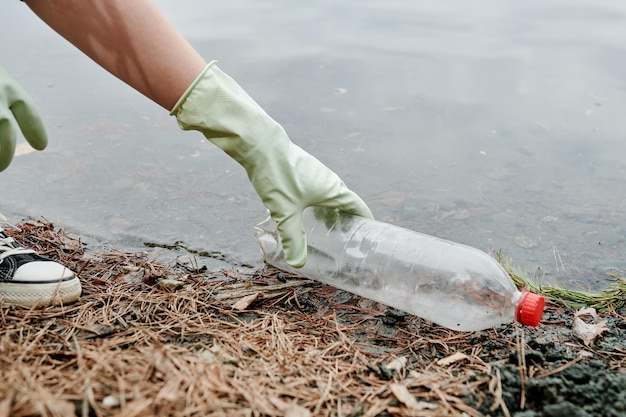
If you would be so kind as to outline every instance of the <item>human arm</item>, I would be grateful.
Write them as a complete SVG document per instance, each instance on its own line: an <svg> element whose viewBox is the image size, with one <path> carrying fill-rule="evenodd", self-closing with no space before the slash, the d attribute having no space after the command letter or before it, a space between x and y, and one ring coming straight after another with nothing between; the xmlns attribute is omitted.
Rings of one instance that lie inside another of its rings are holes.
<svg viewBox="0 0 626 417"><path fill-rule="evenodd" d="M163 15L150 0L26 0L27 5L51 27L108 71L176 116L179 124L184 130L197 130L239 163L246 171L253 186L277 223L288 263L299 268L306 262L306 238L301 219L302 210L311 205L328 206L371 218L371 213L364 202L344 184L338 176L318 160L294 144L280 125L275 121L234 81L213 64L208 64Z"/></svg>

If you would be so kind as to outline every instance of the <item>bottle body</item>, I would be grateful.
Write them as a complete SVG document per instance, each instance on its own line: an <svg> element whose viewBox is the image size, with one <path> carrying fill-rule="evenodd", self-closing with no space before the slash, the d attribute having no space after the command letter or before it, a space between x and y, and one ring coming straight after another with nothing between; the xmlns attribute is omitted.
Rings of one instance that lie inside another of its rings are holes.
<svg viewBox="0 0 626 417"><path fill-rule="evenodd" d="M308 255L305 266L298 269L289 266L285 261L275 223L269 218L254 229L267 263L280 269L295 273L382 303L423 318L454 330L467 331L481 330L516 319L516 309L522 295L508 275L496 260L484 252L477 249L374 220L349 215L321 208L307 208L304 213L304 223L307 236Z"/></svg>

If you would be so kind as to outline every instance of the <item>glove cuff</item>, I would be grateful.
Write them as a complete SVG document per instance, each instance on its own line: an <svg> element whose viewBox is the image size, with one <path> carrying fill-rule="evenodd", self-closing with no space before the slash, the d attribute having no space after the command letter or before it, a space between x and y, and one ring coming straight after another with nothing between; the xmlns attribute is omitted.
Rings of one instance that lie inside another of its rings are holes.
<svg viewBox="0 0 626 417"><path fill-rule="evenodd" d="M207 66L203 70L189 86L181 96L176 103L168 115L173 116L177 116L180 111L182 106L188 97L191 92L202 78L207 71L214 65L218 62L214 60L207 64Z"/></svg>

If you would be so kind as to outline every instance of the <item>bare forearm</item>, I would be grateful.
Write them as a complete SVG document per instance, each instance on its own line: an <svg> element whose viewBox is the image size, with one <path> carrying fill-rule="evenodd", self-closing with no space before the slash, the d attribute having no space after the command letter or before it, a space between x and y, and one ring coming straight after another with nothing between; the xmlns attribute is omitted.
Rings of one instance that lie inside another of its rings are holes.
<svg viewBox="0 0 626 417"><path fill-rule="evenodd" d="M207 64L204 60L150 0L26 0L27 5L53 29L105 69L147 97L168 110L172 108L178 99Z"/></svg>

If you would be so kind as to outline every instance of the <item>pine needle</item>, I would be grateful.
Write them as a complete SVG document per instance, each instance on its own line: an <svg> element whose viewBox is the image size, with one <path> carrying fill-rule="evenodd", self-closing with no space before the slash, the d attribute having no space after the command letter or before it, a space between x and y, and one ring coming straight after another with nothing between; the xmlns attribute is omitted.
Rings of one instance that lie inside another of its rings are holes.
<svg viewBox="0 0 626 417"><path fill-rule="evenodd" d="M601 291L597 292L578 291L566 288L547 285L542 285L527 277L513 266L510 258L506 258L498 251L496 258L511 277L517 286L525 288L533 292L544 295L548 299L562 305L576 309L587 308L593 308L602 313L607 313L615 311L626 305L626 278L620 277L610 274L608 275L615 281Z"/></svg>

